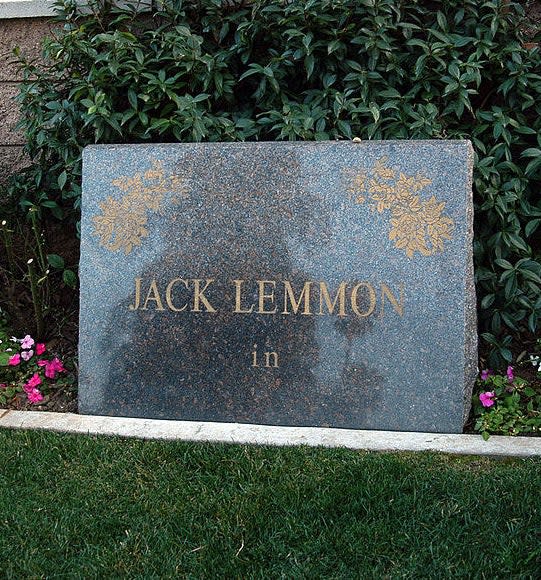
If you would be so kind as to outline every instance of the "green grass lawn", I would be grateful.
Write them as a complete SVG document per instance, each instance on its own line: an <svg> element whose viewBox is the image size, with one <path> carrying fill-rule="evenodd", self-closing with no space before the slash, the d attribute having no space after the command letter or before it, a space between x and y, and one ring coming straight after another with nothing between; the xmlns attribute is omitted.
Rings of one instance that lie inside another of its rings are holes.
<svg viewBox="0 0 541 580"><path fill-rule="evenodd" d="M0 430L0 574L2 578L184 577L199 578L533 578L541 578L541 460L497 459L449 456L432 453L373 453L331 449L253 447L234 445L149 441L25 431Z"/></svg>

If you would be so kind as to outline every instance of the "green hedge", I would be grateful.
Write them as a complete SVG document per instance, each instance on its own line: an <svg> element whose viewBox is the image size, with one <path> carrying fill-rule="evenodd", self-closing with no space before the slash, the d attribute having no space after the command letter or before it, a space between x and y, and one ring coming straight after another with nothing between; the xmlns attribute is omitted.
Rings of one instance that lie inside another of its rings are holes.
<svg viewBox="0 0 541 580"><path fill-rule="evenodd" d="M491 364L511 359L512 338L537 332L541 310L541 272L539 226L541 219L539 184L541 172L541 50L524 44L521 35L522 7L505 1L454 0L425 2L418 0L313 0L233 2L218 0L166 1L161 11L144 15L100 3L93 13L78 16L69 4L56 7L64 30L44 45L46 65L23 64L26 77L19 99L24 114L21 126L28 140L27 150L36 163L13 183L10 194L24 207L30 204L52 211L58 219L77 219L80 197L81 149L88 143L257 140L390 139L472 139L476 154L474 181L476 212L475 262L482 337L492 346Z"/></svg>

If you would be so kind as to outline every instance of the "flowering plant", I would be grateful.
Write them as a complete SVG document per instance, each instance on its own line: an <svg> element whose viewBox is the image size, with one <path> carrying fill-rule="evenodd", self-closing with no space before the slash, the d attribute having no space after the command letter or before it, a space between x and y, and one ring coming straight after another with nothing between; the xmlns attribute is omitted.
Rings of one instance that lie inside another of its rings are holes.
<svg viewBox="0 0 541 580"><path fill-rule="evenodd" d="M537 376L541 377L541 354L539 354L541 350L541 339L538 339L536 343L536 353L529 355L529 361L534 368L535 368L537 372Z"/></svg>
<svg viewBox="0 0 541 580"><path fill-rule="evenodd" d="M19 339L15 337L8 338L2 334L0 338L0 405L12 399L19 393L24 393L28 401L32 404L42 403L51 386L66 370L61 360L55 356L47 356L47 349L45 343L37 343L29 334Z"/></svg>
<svg viewBox="0 0 541 580"><path fill-rule="evenodd" d="M516 375L514 367L508 366L505 373L496 373L489 369L483 369L477 382L477 387L474 397L474 411L477 418L474 429L482 434L483 438L487 439L492 434L516 435L520 433L532 433L541 432L541 391L537 391L524 379Z"/></svg>

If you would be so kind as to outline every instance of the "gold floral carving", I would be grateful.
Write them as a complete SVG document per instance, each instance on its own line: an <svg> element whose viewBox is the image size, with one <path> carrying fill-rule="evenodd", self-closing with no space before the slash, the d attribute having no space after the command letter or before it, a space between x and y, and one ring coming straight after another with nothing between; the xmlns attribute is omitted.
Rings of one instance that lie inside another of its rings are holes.
<svg viewBox="0 0 541 580"><path fill-rule="evenodd" d="M123 176L112 181L112 185L126 193L118 200L110 196L104 201L99 204L101 213L93 217L94 235L100 238L99 242L101 246L111 251L123 251L126 255L130 254L134 247L141 245L142 239L148 236L149 232L147 228L148 212L161 212L165 194L171 192L185 196L187 191L185 180L176 175L166 176L161 162L153 162L152 167L143 174L137 173L132 176Z"/></svg>
<svg viewBox="0 0 541 580"><path fill-rule="evenodd" d="M389 158L381 157L368 172L347 172L348 191L352 194L356 203L368 203L374 212L390 211L390 226L389 239L393 241L396 248L404 251L408 257L412 257L416 251L425 257L444 250L444 240L451 240L454 226L453 220L444 213L446 203L439 201L435 196L422 200L418 193L431 184L431 180L419 173L415 176L398 173L387 164Z"/></svg>

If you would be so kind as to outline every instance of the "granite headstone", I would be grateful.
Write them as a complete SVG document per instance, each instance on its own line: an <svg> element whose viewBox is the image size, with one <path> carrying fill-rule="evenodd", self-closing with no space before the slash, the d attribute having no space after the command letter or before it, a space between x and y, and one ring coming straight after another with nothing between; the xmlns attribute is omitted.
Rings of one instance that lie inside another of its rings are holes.
<svg viewBox="0 0 541 580"><path fill-rule="evenodd" d="M437 432L461 432L468 411L476 369L476 325L472 259L472 149L468 141L383 141L369 142L161 144L89 146L84 150L80 278L81 282L79 410L85 414L284 425Z"/></svg>

